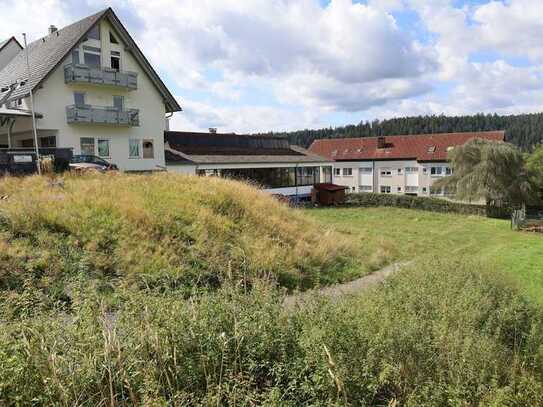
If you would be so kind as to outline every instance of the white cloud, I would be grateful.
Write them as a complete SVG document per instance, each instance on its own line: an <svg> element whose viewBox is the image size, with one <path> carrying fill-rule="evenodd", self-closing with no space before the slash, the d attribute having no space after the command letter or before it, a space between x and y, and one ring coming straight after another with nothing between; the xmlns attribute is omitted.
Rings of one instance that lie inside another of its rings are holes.
<svg viewBox="0 0 543 407"><path fill-rule="evenodd" d="M333 0L324 7L319 0L112 0L0 0L0 8L7 16L0 27L0 39L27 31L31 40L45 35L50 24L61 26L111 5L172 90L179 95L185 111L176 115L173 121L176 128L205 130L210 127L239 132L293 129L329 125L324 120L331 117L382 117L430 113L462 114L483 111L513 112L542 110L543 104L542 78L543 74L543 8L540 0L489 1L483 4L468 2L461 6L457 0L368 0L366 5L348 0ZM392 17L396 11L415 11L420 19L417 29L407 30ZM516 66L511 57L520 57L523 66Z"/></svg>
<svg viewBox="0 0 543 407"><path fill-rule="evenodd" d="M0 9L2 12L2 22L0 25L0 40L13 36L22 42L22 33L26 32L29 42L36 39L47 35L49 25L54 24L61 27L72 22L70 15L68 4L61 0L26 1L14 0L0 0Z"/></svg>
<svg viewBox="0 0 543 407"><path fill-rule="evenodd" d="M322 120L322 112L315 110L300 111L287 108L248 105L233 107L214 107L208 104L184 99L183 112L175 114L170 121L170 130L206 131L211 127L215 127L221 132L229 132L244 133L278 131L284 131L296 128L313 128L322 127L326 125Z"/></svg>
<svg viewBox="0 0 543 407"><path fill-rule="evenodd" d="M356 109L352 102L338 103L337 95L345 88L350 88L351 95L355 89L382 87L382 91L378 102L389 94L395 97L399 83L404 87L422 89L418 84L410 84L434 68L433 55L400 31L391 15L379 9L345 0L334 0L326 7L321 7L316 0L269 1L259 0L248 2L225 0L221 2L202 0L198 2L165 0L153 2L134 0L139 14L145 21L145 30L140 36L154 61L169 72L171 77L183 88L210 89L204 74L205 69L216 69L227 75L242 75L248 78L273 79L277 85L273 90L283 93L284 87L301 77L321 78L318 89L304 88L306 95L300 102L319 99L318 104L342 110L344 104ZM361 92L359 109L372 101L364 98L371 92Z"/></svg>

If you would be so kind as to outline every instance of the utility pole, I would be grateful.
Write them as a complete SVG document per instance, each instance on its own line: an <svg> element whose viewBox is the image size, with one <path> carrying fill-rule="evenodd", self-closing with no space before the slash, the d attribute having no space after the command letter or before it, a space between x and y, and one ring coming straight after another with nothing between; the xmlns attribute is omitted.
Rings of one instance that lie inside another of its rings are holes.
<svg viewBox="0 0 543 407"><path fill-rule="evenodd" d="M28 47L27 42L26 33L23 33L24 42L26 59L27 71L27 82L29 86L30 98L30 103L32 118L32 123L34 136L34 140L36 156L36 163L38 174L41 175L41 170L39 149L36 125L36 120L34 108L33 94L32 87L31 76L31 72L29 60Z"/></svg>

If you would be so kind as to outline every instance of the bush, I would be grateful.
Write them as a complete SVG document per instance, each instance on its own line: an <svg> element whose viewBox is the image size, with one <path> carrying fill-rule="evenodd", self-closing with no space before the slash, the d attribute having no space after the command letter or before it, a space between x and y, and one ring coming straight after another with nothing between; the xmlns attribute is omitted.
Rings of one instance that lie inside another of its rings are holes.
<svg viewBox="0 0 543 407"><path fill-rule="evenodd" d="M500 208L492 206L479 205L460 203L438 198L391 194L367 193L347 194L346 205L350 206L375 207L387 206L411 209L417 209L435 212L454 213L469 215L486 216L498 218L509 218L512 211L508 208Z"/></svg>
<svg viewBox="0 0 543 407"><path fill-rule="evenodd" d="M75 290L73 313L64 315L42 312L29 319L6 324L0 332L0 404L166 405L386 405L395 401L400 405L540 405L543 401L543 328L540 309L525 301L495 273L479 272L480 264L430 263L416 269L406 270L385 285L362 297L330 304L317 298L299 309L288 311L281 306L282 297L273 286L258 283L248 295L238 286L228 286L187 301L175 295L152 296L138 291L123 291L121 304L114 310L106 309L94 290Z"/></svg>

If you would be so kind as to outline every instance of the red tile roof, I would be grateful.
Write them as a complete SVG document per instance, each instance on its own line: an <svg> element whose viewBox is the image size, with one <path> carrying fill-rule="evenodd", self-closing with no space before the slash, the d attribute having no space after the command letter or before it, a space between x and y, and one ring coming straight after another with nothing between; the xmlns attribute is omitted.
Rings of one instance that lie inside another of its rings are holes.
<svg viewBox="0 0 543 407"><path fill-rule="evenodd" d="M419 161L445 161L447 158L448 148L461 145L472 139L479 138L494 141L504 141L505 131L488 131L486 132L471 132L391 136L385 136L385 148L378 148L378 137L322 139L314 141L309 148L309 152L337 161L347 161L368 160L415 159Z"/></svg>

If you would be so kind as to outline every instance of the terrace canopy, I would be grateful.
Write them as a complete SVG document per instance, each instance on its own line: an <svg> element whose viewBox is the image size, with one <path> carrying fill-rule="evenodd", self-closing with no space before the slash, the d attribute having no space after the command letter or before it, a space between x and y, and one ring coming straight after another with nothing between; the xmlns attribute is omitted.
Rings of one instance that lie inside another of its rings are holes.
<svg viewBox="0 0 543 407"><path fill-rule="evenodd" d="M26 110L9 108L5 107L0 107L0 145L3 145L4 143L3 137L7 135L7 147L10 148L13 128L16 122L17 121L24 120L26 121L31 120L32 114L30 111ZM36 118L41 118L43 115L36 113Z"/></svg>

